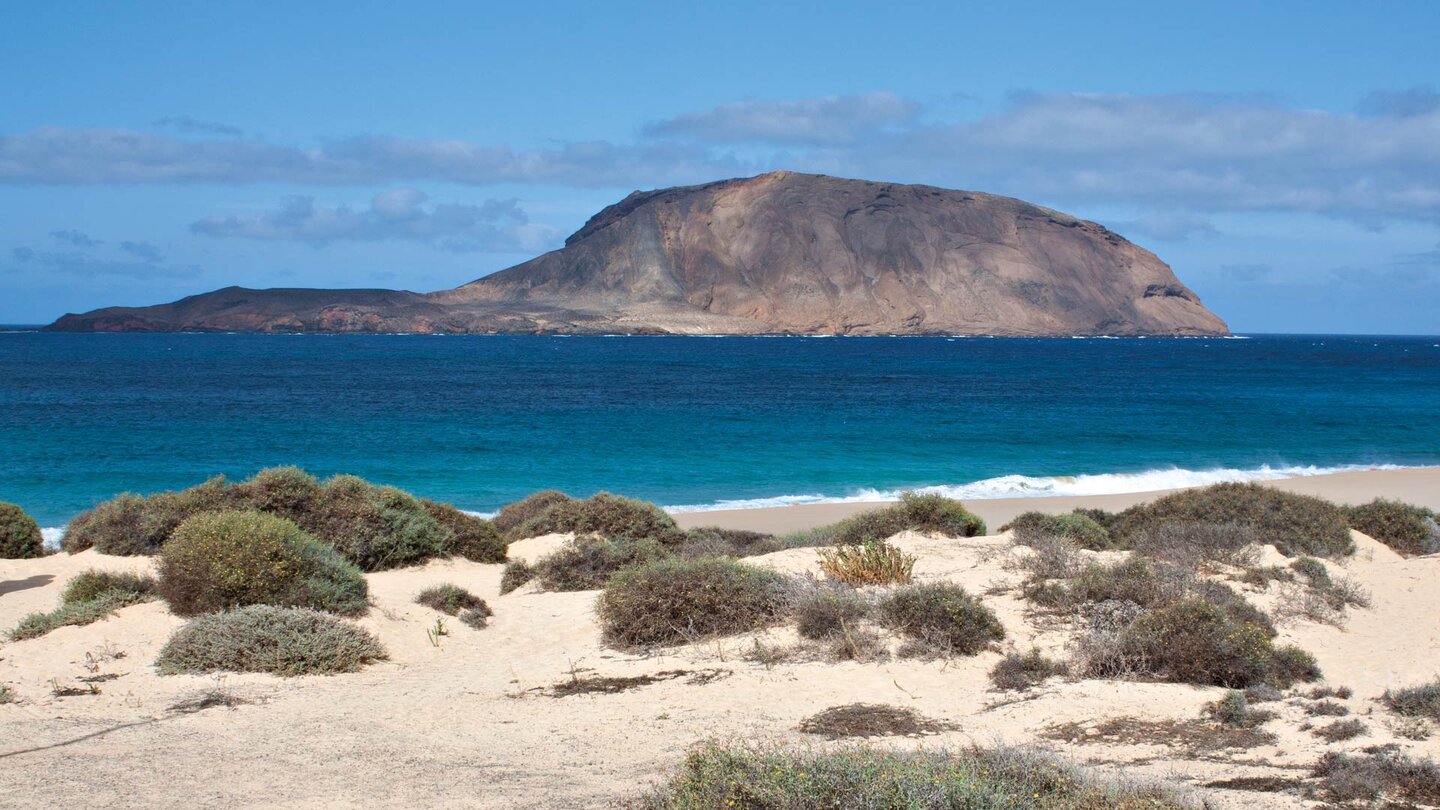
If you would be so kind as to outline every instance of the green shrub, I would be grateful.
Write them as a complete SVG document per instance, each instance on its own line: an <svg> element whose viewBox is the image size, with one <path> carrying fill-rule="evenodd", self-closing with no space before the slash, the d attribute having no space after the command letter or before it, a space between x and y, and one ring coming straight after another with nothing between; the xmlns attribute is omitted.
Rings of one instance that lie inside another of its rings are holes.
<svg viewBox="0 0 1440 810"><path fill-rule="evenodd" d="M24 617L10 634L12 640L20 640L38 637L64 626L82 626L109 618L119 609L153 599L150 595L124 591L107 591L85 601L66 603L48 613L33 613Z"/></svg>
<svg viewBox="0 0 1440 810"><path fill-rule="evenodd" d="M973 655L985 649L991 642L1003 640L1006 632L994 613L982 604L979 598L970 595L961 587L946 583L910 585L898 589L879 605L881 618L887 625L938 653L962 655Z"/></svg>
<svg viewBox="0 0 1440 810"><path fill-rule="evenodd" d="M684 643L709 637L734 634L766 626L784 618L791 586L784 576L769 570L746 565L727 558L663 558L617 573L608 583L596 606L606 642L621 648L637 648Z"/></svg>
<svg viewBox="0 0 1440 810"><path fill-rule="evenodd" d="M653 504L603 492L582 501L569 499L554 502L523 524L517 531L522 536L531 537L556 533L593 534L611 540L650 540L666 546L678 546L684 542L685 534L668 514Z"/></svg>
<svg viewBox="0 0 1440 810"><path fill-rule="evenodd" d="M564 493L554 490L545 490L533 494L517 502L506 505L492 518L492 525L508 543L527 538L522 532L523 526L543 513L555 504L570 502L572 498Z"/></svg>
<svg viewBox="0 0 1440 810"><path fill-rule="evenodd" d="M539 582L542 589L552 591L576 591L602 588L617 571L669 556L662 545L648 538L634 539L627 538L609 539L596 535L583 535L574 538L557 551L540 559L534 566L535 577Z"/></svg>
<svg viewBox="0 0 1440 810"><path fill-rule="evenodd" d="M522 560L510 560L503 569L500 585L501 596L507 594L521 587L534 579L536 575L536 571L534 567Z"/></svg>
<svg viewBox="0 0 1440 810"><path fill-rule="evenodd" d="M1426 555L1440 552L1440 515L1430 509L1385 499L1377 499L1368 504L1344 508L1351 527L1389 546L1396 551L1406 556Z"/></svg>
<svg viewBox="0 0 1440 810"><path fill-rule="evenodd" d="M487 563L502 563L506 561L507 545L490 521L466 513L450 505L422 499L420 503L431 517L442 527L450 532L452 536L447 548L448 553L476 562Z"/></svg>
<svg viewBox="0 0 1440 810"><path fill-rule="evenodd" d="M1129 508L1117 517L1110 531L1123 543L1131 545L1142 532L1173 522L1247 525L1254 528L1261 542L1275 545L1282 553L1291 556L1306 554L1323 557L1339 557L1353 553L1354 545L1348 530L1348 520L1342 508L1320 498L1286 492L1258 484L1228 483L1173 493L1151 503Z"/></svg>
<svg viewBox="0 0 1440 810"><path fill-rule="evenodd" d="M1195 810L1200 805L1165 787L1105 779L1046 754L1008 747L909 751L854 745L826 749L771 746L728 746L710 741L693 750L663 784L633 804L641 810L711 810L730 807L757 810L812 810L820 808L850 808L857 810L937 810L959 808L985 810Z"/></svg>
<svg viewBox="0 0 1440 810"><path fill-rule="evenodd" d="M22 559L37 558L45 555L43 537L38 523L16 504L0 501L0 559Z"/></svg>
<svg viewBox="0 0 1440 810"><path fill-rule="evenodd" d="M1418 686L1393 689L1387 689L1382 698L1383 702L1393 711L1403 716L1412 717L1423 717L1440 722L1440 678L1430 683Z"/></svg>
<svg viewBox="0 0 1440 810"><path fill-rule="evenodd" d="M355 672L366 664L387 658L386 652L376 639L356 624L319 611L263 605L252 605L231 611L200 616L176 631L160 652L155 666L160 674L203 674L215 672L263 672L285 676Z"/></svg>
<svg viewBox="0 0 1440 810"><path fill-rule="evenodd" d="M1049 678L1069 673L1066 663L1047 658L1038 648L1032 648L1029 652L1022 654L1013 652L1009 653L991 669L990 678L995 687L1000 690L1023 691L1039 685Z"/></svg>
<svg viewBox="0 0 1440 810"><path fill-rule="evenodd" d="M175 614L188 616L254 604L313 608L345 614L360 614L366 609L367 585L361 572L329 547L315 540L290 521L267 513L234 511L197 514L181 525L161 551L159 590Z"/></svg>
<svg viewBox="0 0 1440 810"><path fill-rule="evenodd" d="M415 597L415 602L454 617L464 610L480 610L489 615L493 615L485 600L454 584L446 583L425 588Z"/></svg>
<svg viewBox="0 0 1440 810"><path fill-rule="evenodd" d="M75 604L93 601L109 593L133 594L138 597L153 598L158 588L156 580L152 576L102 571L95 569L90 569L75 576L68 582L62 597L62 604Z"/></svg>
<svg viewBox="0 0 1440 810"><path fill-rule="evenodd" d="M1237 621L1222 607L1198 598L1189 598L1170 605L1143 613L1121 632L1119 640L1123 652L1132 661L1138 661L1149 674L1173 682L1241 688L1260 683L1269 683L1284 688L1294 680L1309 680L1319 676L1312 658L1305 662L1295 661L1305 653L1287 648L1284 652L1277 651L1266 628L1247 621Z"/></svg>
<svg viewBox="0 0 1440 810"><path fill-rule="evenodd" d="M858 544L873 540L886 540L898 533L908 530L948 537L971 537L985 534L986 526L982 519L966 510L960 501L933 494L906 492L896 504L858 514L834 524L785 536L776 541L783 547Z"/></svg>
<svg viewBox="0 0 1440 810"><path fill-rule="evenodd" d="M77 517L67 528L61 547L72 553L93 547L104 554L126 555L157 554L179 525L196 514L220 511L253 510L288 519L322 542L332 546L365 571L374 571L420 563L456 552L494 558L493 540L481 535L487 531L444 511L438 518L418 499L392 487L375 486L353 476L337 476L323 483L294 466L264 469L247 481L232 485L220 476L181 492L161 492L147 497L126 493L101 504ZM475 534L457 540L452 524Z"/></svg>
<svg viewBox="0 0 1440 810"><path fill-rule="evenodd" d="M797 632L801 637L812 640L832 640L840 637L846 632L853 629L872 612L872 604L852 588L820 585L801 594L795 600L793 612L797 622Z"/></svg>
<svg viewBox="0 0 1440 810"><path fill-rule="evenodd" d="M1013 532L1016 542L1027 545L1035 538L1045 536L1062 538L1081 548L1092 550L1108 550L1116 547L1107 529L1092 518L1084 514L1074 513L1054 515L1031 511L1020 515L999 530Z"/></svg>

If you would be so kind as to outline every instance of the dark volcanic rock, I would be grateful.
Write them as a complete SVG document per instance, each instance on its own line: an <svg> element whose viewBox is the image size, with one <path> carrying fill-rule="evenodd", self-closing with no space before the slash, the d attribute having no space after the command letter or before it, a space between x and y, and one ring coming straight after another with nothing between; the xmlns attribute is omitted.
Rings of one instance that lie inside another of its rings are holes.
<svg viewBox="0 0 1440 810"><path fill-rule="evenodd" d="M777 172L752 178L633 194L600 212L556 251L452 290L428 294L377 290L250 290L230 288L155 307L106 309L61 318L50 329L84 331L533 332L1089 335L1224 335L1228 330L1157 257L1102 226L1014 199L972 192Z"/></svg>

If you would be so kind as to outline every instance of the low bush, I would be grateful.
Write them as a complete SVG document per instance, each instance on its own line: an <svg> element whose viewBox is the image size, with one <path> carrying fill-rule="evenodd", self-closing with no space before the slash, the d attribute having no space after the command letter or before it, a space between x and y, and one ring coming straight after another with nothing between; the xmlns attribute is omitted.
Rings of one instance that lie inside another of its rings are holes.
<svg viewBox="0 0 1440 810"><path fill-rule="evenodd" d="M477 629L485 627L490 617L494 615L492 610L483 599L455 585L447 583L423 589L416 597L415 602L451 616L457 616L462 623Z"/></svg>
<svg viewBox="0 0 1440 810"><path fill-rule="evenodd" d="M1334 722L1322 727L1315 728L1312 733L1330 743L1339 742L1352 739L1367 733L1368 727L1361 721L1353 718Z"/></svg>
<svg viewBox="0 0 1440 810"><path fill-rule="evenodd" d="M556 500L515 529L524 538L556 533L573 533L577 535L596 535L609 540L651 541L667 547L679 546L684 542L685 534L668 514L653 504L603 492L584 500Z"/></svg>
<svg viewBox="0 0 1440 810"><path fill-rule="evenodd" d="M75 576L68 582L62 596L62 604L72 604L90 602L112 593L121 594L129 594L138 598L133 601L142 601L154 598L158 589L158 584L154 577L123 572L112 572L90 569Z"/></svg>
<svg viewBox="0 0 1440 810"><path fill-rule="evenodd" d="M662 558L618 573L608 582L596 605L605 640L616 647L630 649L685 643L709 637L729 635L763 627L782 619L787 612L791 586L783 575L725 558Z"/></svg>
<svg viewBox="0 0 1440 810"><path fill-rule="evenodd" d="M772 746L730 746L711 741L693 750L663 784L633 803L639 810L710 810L730 807L772 810L810 810L814 808L851 808L855 810L968 808L1006 810L1193 810L1201 805L1166 787L1105 779L1047 754L1007 747L909 751L853 745L821 749Z"/></svg>
<svg viewBox="0 0 1440 810"><path fill-rule="evenodd" d="M10 634L12 640L36 638L63 626L82 626L109 618L119 609L150 600L153 596L124 591L107 591L85 601L65 603L49 613L33 613L24 617Z"/></svg>
<svg viewBox="0 0 1440 810"><path fill-rule="evenodd" d="M780 549L773 535L759 532L711 527L701 527L686 531L684 540L676 550L677 554L687 557L721 556L742 557L771 553Z"/></svg>
<svg viewBox="0 0 1440 810"><path fill-rule="evenodd" d="M1184 521L1170 521L1136 531L1131 543L1138 554L1177 565L1192 570L1204 570L1218 566L1241 567L1253 566L1259 559L1260 534L1254 526L1240 523L1211 523Z"/></svg>
<svg viewBox="0 0 1440 810"><path fill-rule="evenodd" d="M1114 548L1109 530L1089 516L1076 512L1065 514L1047 514L1036 511L1030 511L1020 515L1009 523L1001 527L1000 531L1012 531L1016 542L1027 545L1036 537L1057 537L1065 539L1078 547L1093 550L1108 550Z"/></svg>
<svg viewBox="0 0 1440 810"><path fill-rule="evenodd" d="M1371 605L1368 592L1352 580L1332 577L1324 563L1312 557L1302 557L1292 562L1290 567L1304 580L1305 587L1286 586L1276 607L1277 615L1284 617L1299 616L1318 622L1342 626L1348 608L1353 607L1365 608Z"/></svg>
<svg viewBox="0 0 1440 810"><path fill-rule="evenodd" d="M1021 691L1040 685L1049 678L1069 673L1066 663L1047 658L1038 648L1033 648L1025 654L1010 652L991 669L990 676L991 682L998 690Z"/></svg>
<svg viewBox="0 0 1440 810"><path fill-rule="evenodd" d="M534 574L542 589L552 591L575 591L601 589L617 571L669 556L662 544L648 538L636 539L626 538L610 539L597 535L583 535L574 538L557 551L538 560L534 567Z"/></svg>
<svg viewBox="0 0 1440 810"><path fill-rule="evenodd" d="M1207 706L1204 711L1210 718L1224 725L1236 728L1255 728L1277 716L1274 712L1253 709L1246 692L1231 689L1221 699Z"/></svg>
<svg viewBox="0 0 1440 810"><path fill-rule="evenodd" d="M873 540L887 540L900 532L908 530L954 538L972 537L985 534L986 526L982 519L965 509L960 501L933 494L906 492L896 504L860 513L837 523L781 537L776 542L781 548L850 544L859 544Z"/></svg>
<svg viewBox="0 0 1440 810"><path fill-rule="evenodd" d="M360 571L329 547L314 539L290 521L264 512L202 512L179 526L163 549L160 559L159 591L177 615L190 616L254 604L313 608L344 614L360 614L366 609L367 585Z"/></svg>
<svg viewBox="0 0 1440 810"><path fill-rule="evenodd" d="M1238 581L1247 584L1266 590L1271 582L1294 582L1294 575L1284 567L1276 565L1260 566L1249 568L1238 577Z"/></svg>
<svg viewBox="0 0 1440 810"><path fill-rule="evenodd" d="M1377 499L1368 504L1344 508L1351 527L1389 546L1396 551L1406 556L1426 555L1440 552L1440 515L1430 509L1385 499Z"/></svg>
<svg viewBox="0 0 1440 810"><path fill-rule="evenodd" d="M850 588L821 585L804 592L796 597L793 609L797 624L797 631L802 638L819 641L838 638L855 627L872 613L873 607L865 597Z"/></svg>
<svg viewBox="0 0 1440 810"><path fill-rule="evenodd" d="M1345 716L1349 714L1349 709L1342 704L1332 700L1321 700L1309 704L1305 709L1305 714L1309 716L1327 716L1334 717Z"/></svg>
<svg viewBox="0 0 1440 810"><path fill-rule="evenodd" d="M488 521L461 511L450 505L422 499L420 503L428 514L442 527L450 532L451 538L447 546L447 552L475 562L488 563L502 563L506 561L507 545L493 525Z"/></svg>
<svg viewBox="0 0 1440 810"><path fill-rule="evenodd" d="M917 558L903 553L899 548L883 541L872 540L859 544L843 544L824 549L819 552L819 569L828 577L839 582L852 585L889 585L909 583L912 579L913 568Z"/></svg>
<svg viewBox="0 0 1440 810"><path fill-rule="evenodd" d="M1335 752L1326 753L1311 774L1320 780L1313 794L1335 803L1388 802L1385 807L1408 807L1440 804L1440 766L1430 759L1416 759L1394 750L1379 749L1362 754L1352 755Z"/></svg>
<svg viewBox="0 0 1440 810"><path fill-rule="evenodd" d="M544 490L530 495L520 501L506 505L490 520L494 527L507 542L511 542L527 538L521 532L522 527L555 504L569 502L574 500L564 493L554 490Z"/></svg>
<svg viewBox="0 0 1440 810"><path fill-rule="evenodd" d="M1262 682L1286 689L1294 680L1312 680L1319 675L1312 660L1300 661L1303 651L1277 650L1265 628L1246 621L1238 621L1222 607L1198 598L1187 599L1144 613L1118 635L1120 646L1129 660L1139 662L1149 674L1167 681L1241 688Z"/></svg>
<svg viewBox="0 0 1440 810"><path fill-rule="evenodd" d="M22 559L37 558L45 555L42 533L37 522L16 504L0 501L0 559Z"/></svg>
<svg viewBox="0 0 1440 810"><path fill-rule="evenodd" d="M535 568L523 560L511 560L505 566L502 572L500 584L500 594L504 595L514 591L533 580L537 574Z"/></svg>
<svg viewBox="0 0 1440 810"><path fill-rule="evenodd" d="M891 594L880 605L879 612L883 622L919 644L914 651L950 655L973 655L983 650L992 642L1003 640L1005 636L1004 628L992 610L984 606L979 598L970 595L961 587L946 583L904 586Z"/></svg>
<svg viewBox="0 0 1440 810"><path fill-rule="evenodd" d="M1254 483L1227 483L1173 493L1148 504L1141 504L1120 514L1110 529L1120 542L1132 545L1144 531L1156 529L1166 523L1238 524L1252 527L1262 543L1273 544L1287 556L1308 555L1333 558L1353 554L1354 546L1349 534L1348 518L1341 507L1319 498L1291 493Z"/></svg>
<svg viewBox="0 0 1440 810"><path fill-rule="evenodd" d="M1088 508L1081 507L1073 509L1073 514L1084 516L1109 531L1119 517L1119 514L1096 508Z"/></svg>
<svg viewBox="0 0 1440 810"><path fill-rule="evenodd" d="M1417 686L1392 689L1387 689L1381 699L1389 709L1402 716L1427 718L1431 720L1440 721L1440 678L1430 683Z"/></svg>
<svg viewBox="0 0 1440 810"><path fill-rule="evenodd" d="M319 611L263 605L252 605L231 611L200 616L176 631L160 652L155 666L161 675L224 672L262 672L285 676L355 672L368 663L388 658L386 652L375 638L356 624Z"/></svg>

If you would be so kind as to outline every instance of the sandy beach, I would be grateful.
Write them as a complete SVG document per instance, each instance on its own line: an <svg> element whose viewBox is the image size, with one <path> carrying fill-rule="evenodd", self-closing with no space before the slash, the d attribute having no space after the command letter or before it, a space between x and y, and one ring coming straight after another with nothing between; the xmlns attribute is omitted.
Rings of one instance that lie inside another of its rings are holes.
<svg viewBox="0 0 1440 810"><path fill-rule="evenodd" d="M1204 787L1215 780L1265 776L1287 781L1305 776L1323 752L1393 744L1414 755L1440 756L1440 739L1407 740L1376 699L1386 688L1428 682L1440 668L1440 557L1404 558L1357 532L1358 553L1332 568L1372 594L1372 607L1353 610L1343 627L1300 620L1282 625L1280 639L1312 650L1331 685L1355 690L1343 703L1367 730L1353 739L1331 745L1307 731L1304 699L1267 703L1281 716L1266 727L1274 739L1246 747L1185 750L1181 740L1133 739L1104 726L1106 720L1191 721L1224 690L1179 684L1057 679L1021 696L993 691L987 677L1000 652L944 661L897 659L873 662L753 661L753 649L781 649L796 640L788 627L638 656L603 647L592 607L597 592L498 594L502 566L454 560L368 575L373 606L360 623L383 641L391 659L351 675L282 679L266 675L158 676L151 663L171 632L183 623L158 602L127 607L108 620L0 645L0 679L19 699L0 708L0 805L8 807L596 807L619 803L658 780L696 742L710 738L818 743L795 729L804 718L829 707L858 702L896 704L952 724L952 730L918 739L896 738L876 742L903 747L1011 743L1037 744L1111 773L1178 780L1220 808L1309 806L1293 794ZM1144 493L1083 498L1029 498L969 503L991 525L992 536L955 540L902 532L892 542L917 558L917 581L953 581L986 598L1010 634L1003 648L1064 653L1068 633L1031 615L1017 592L1016 547L993 531L1022 510L1062 511L1081 505L1115 508L1160 495ZM9 629L25 614L54 607L68 578L85 569L148 571L153 561L90 553L0 562L0 626ZM1349 473L1276 482L1282 488L1352 503L1383 496L1440 508L1440 468ZM455 623L436 647L426 634L437 614L411 601L422 586L451 581L485 598L496 612L488 627L476 630ZM862 503L679 515L681 523L783 531L825 523L866 508ZM554 688L588 676L654 676L655 682L615 693L554 696ZM785 572L816 573L816 550L802 547L747 560ZM511 545L511 558L535 558L564 540L547 536ZM174 708L187 699L218 690L237 704L196 710ZM86 690L93 683L99 693L55 697L56 686ZM1274 594L1245 593L1264 608Z"/></svg>

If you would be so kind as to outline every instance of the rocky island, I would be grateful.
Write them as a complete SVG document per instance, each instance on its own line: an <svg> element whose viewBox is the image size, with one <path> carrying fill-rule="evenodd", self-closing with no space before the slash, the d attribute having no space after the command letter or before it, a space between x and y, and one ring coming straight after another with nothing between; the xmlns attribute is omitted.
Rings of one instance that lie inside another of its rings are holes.
<svg viewBox="0 0 1440 810"><path fill-rule="evenodd" d="M346 333L921 334L1032 336L1077 335L1225 335L1229 330L1157 256L1101 225L1016 199L982 193L778 171L750 178L635 193L597 213L559 249L454 289L430 293L369 289L251 289L231 287L149 307L112 307L60 317L49 331L205 331Z"/></svg>

